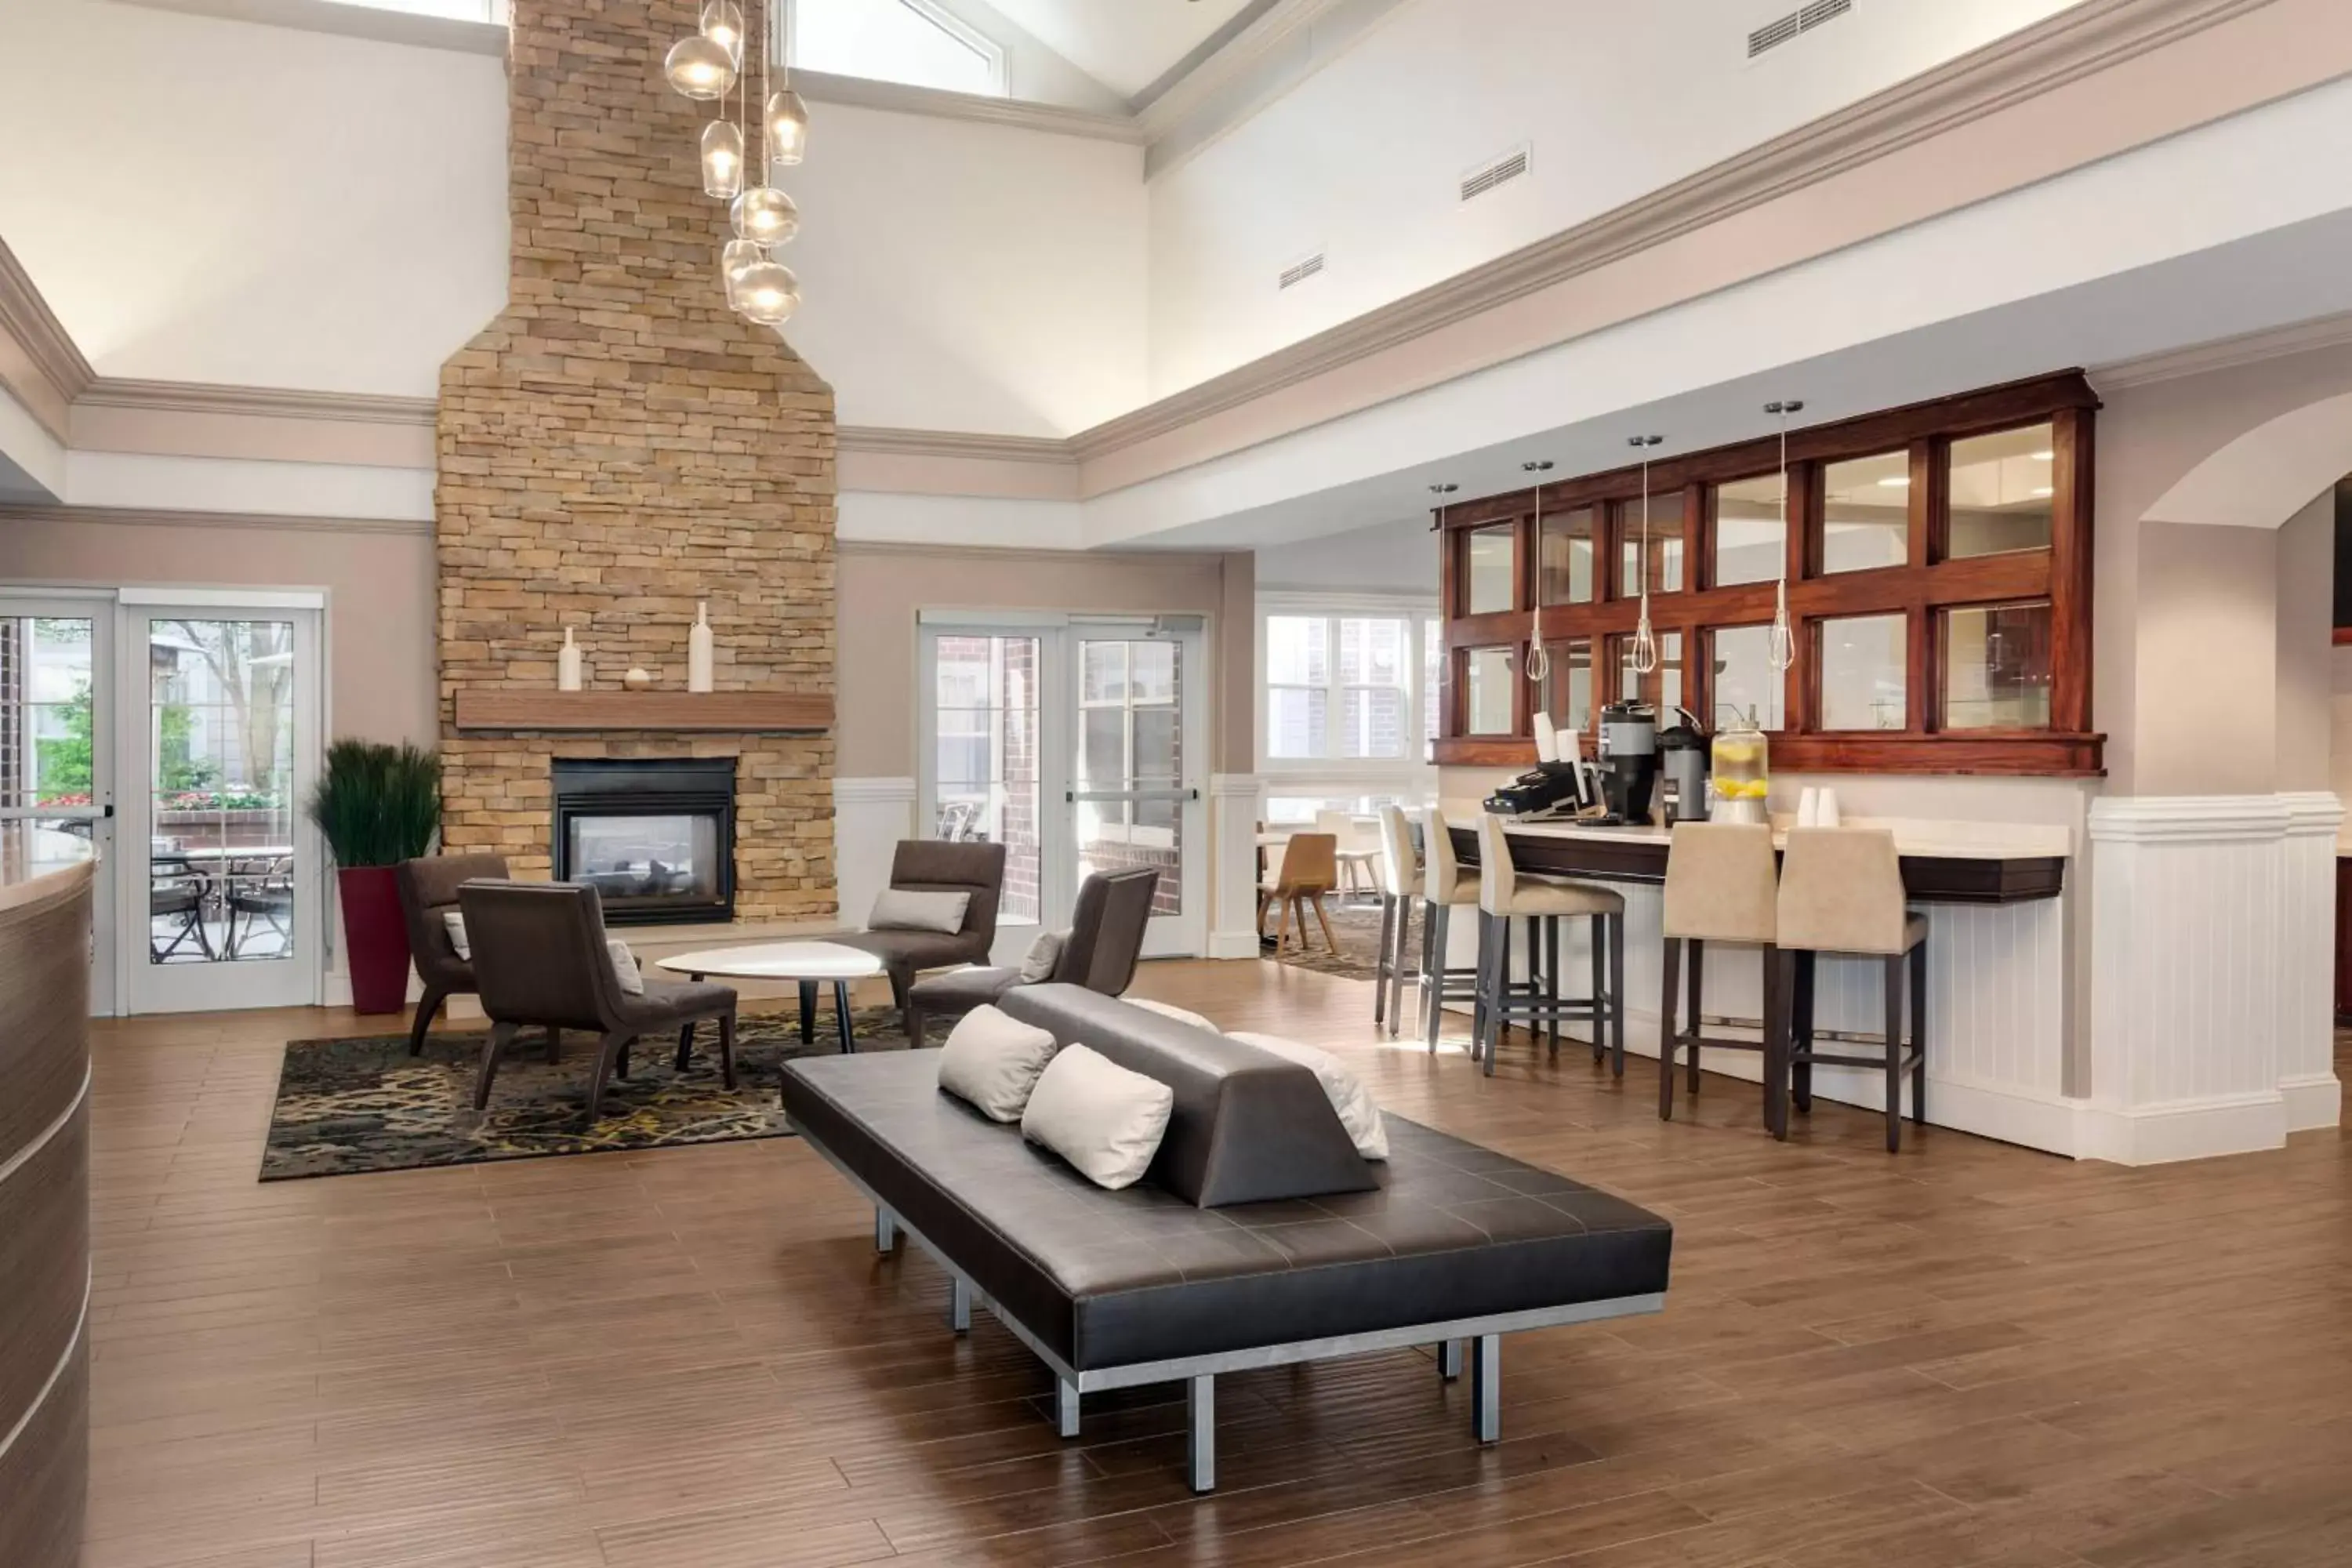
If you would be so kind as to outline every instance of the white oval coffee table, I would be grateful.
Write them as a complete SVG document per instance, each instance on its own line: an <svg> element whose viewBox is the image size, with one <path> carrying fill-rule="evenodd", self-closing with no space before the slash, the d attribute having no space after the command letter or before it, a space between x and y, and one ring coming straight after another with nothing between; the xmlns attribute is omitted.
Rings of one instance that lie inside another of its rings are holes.
<svg viewBox="0 0 2352 1568"><path fill-rule="evenodd" d="M657 959L658 969L698 982L708 978L797 982L799 989L801 1041L804 1045L814 1044L819 985L832 984L840 1047L845 1053L855 1050L848 989L850 982L879 976L884 972L881 961L872 953L843 944L821 942L785 942L708 950ZM691 1024L680 1041L680 1058L691 1048Z"/></svg>

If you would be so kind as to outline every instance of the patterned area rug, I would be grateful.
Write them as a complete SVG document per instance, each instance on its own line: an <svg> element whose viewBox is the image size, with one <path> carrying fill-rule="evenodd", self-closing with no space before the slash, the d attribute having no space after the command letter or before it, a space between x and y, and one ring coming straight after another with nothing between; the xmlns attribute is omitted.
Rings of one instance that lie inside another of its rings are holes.
<svg viewBox="0 0 2352 1568"><path fill-rule="evenodd" d="M738 1020L738 1089L730 1093L720 1082L714 1025L698 1026L693 1058L684 1074L675 1070L675 1034L644 1037L632 1048L632 1078L607 1086L602 1119L592 1122L585 1112L595 1037L567 1033L560 1063L546 1062L542 1034L530 1029L501 1056L488 1109L477 1112L471 1103L483 1034L436 1033L417 1058L408 1056L405 1033L289 1042L259 1173L264 1181L790 1136L777 1100L782 1061L837 1049L829 1005L820 1012L814 1045L801 1044L796 1013L746 1015ZM857 1008L852 1018L858 1050L907 1048L894 1008Z"/></svg>
<svg viewBox="0 0 2352 1568"><path fill-rule="evenodd" d="M1325 905L1337 951L1326 946L1321 925L1309 914L1307 944L1287 946L1279 955L1278 962L1344 977L1367 980L1375 978L1381 920L1377 903L1341 903L1328 898ZM1407 946L1407 963L1417 963L1422 932L1420 914L1416 911ZM1264 948L1265 956L1276 957L1273 948Z"/></svg>

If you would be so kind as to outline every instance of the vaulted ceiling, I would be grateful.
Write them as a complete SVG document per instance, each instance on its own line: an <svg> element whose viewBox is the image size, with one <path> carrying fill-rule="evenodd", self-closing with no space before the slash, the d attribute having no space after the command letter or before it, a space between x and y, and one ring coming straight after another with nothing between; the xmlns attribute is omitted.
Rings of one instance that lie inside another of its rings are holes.
<svg viewBox="0 0 2352 1568"><path fill-rule="evenodd" d="M1056 52L1124 98L1136 98L1241 13L1265 7L1260 0L990 0L995 8Z"/></svg>

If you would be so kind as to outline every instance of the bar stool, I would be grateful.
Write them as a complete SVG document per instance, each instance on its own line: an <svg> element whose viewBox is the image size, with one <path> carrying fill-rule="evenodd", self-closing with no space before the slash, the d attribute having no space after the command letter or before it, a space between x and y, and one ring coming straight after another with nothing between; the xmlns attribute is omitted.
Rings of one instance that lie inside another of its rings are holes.
<svg viewBox="0 0 2352 1568"><path fill-rule="evenodd" d="M1621 893L1602 885L1517 874L1501 819L1490 812L1479 823L1481 937L1477 1016L1480 1026L1473 1052L1483 1052L1484 1071L1491 1077L1501 1037L1511 1023L1542 1024L1556 1051L1560 1022L1587 1017L1592 1022L1595 1061L1602 1058L1604 1024L1608 1026L1615 1077L1622 1078L1624 1057L1623 969L1624 900ZM1558 994L1558 920L1590 917L1596 985L1589 998L1561 998ZM1510 925L1513 920L1529 921L1530 983L1514 986L1509 978ZM1537 963L1537 934L1539 922L1549 963ZM1598 984L1605 952L1607 989Z"/></svg>
<svg viewBox="0 0 2352 1568"><path fill-rule="evenodd" d="M1420 883L1420 866L1412 840L1411 826L1402 809L1391 804L1379 811L1379 851L1374 867L1377 890L1382 912L1381 938L1375 975L1375 1024L1384 1026L1391 1038L1401 1032L1403 987L1407 972L1406 954L1410 942L1413 896Z"/></svg>
<svg viewBox="0 0 2352 1568"><path fill-rule="evenodd" d="M1452 910L1477 905L1481 885L1477 871L1464 871L1454 852L1450 829L1440 808L1433 807L1423 813L1423 922L1422 960L1417 981L1429 1051L1434 1055L1438 1047L1444 1002L1478 1000L1477 968L1445 966ZM1474 1047L1479 1033L1479 1020L1474 1010L1473 1029Z"/></svg>
<svg viewBox="0 0 2352 1568"><path fill-rule="evenodd" d="M1778 878L1771 830L1768 826L1683 821L1673 828L1664 893L1659 1116L1671 1121L1675 1103L1675 1069L1678 1052L1687 1051L1687 1089L1694 1097L1700 1091L1702 1047L1759 1051L1764 1055L1766 1124L1772 1129L1780 1054L1777 917ZM1765 1038L1753 1041L1704 1036L1704 959L1707 942L1755 944L1763 949ZM1676 1004L1685 944L1688 944L1687 1029L1677 1027Z"/></svg>
<svg viewBox="0 0 2352 1568"><path fill-rule="evenodd" d="M1800 1112L1811 1111L1812 1066L1832 1065L1882 1068L1885 1076L1885 1134L1888 1152L1900 1152L1903 1075L1911 1074L1915 1123L1925 1124L1927 918L1908 910L1894 835L1886 829L1795 828L1788 836L1778 896L1777 918L1780 1005L1787 1011L1782 1034L1790 1081L1769 1086L1783 1099L1776 1137L1787 1137L1787 1096ZM1883 964L1885 1047L1879 1057L1821 1053L1813 1045L1814 980L1818 957L1824 954L1877 957ZM1907 963L1911 1046L1904 1048L1902 1027Z"/></svg>

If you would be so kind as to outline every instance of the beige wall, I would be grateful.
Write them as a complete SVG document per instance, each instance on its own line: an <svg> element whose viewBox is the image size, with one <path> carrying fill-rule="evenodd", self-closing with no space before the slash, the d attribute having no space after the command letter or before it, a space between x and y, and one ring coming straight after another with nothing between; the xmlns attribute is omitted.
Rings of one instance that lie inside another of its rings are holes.
<svg viewBox="0 0 2352 1568"><path fill-rule="evenodd" d="M191 514L164 521L118 514L0 509L0 582L323 589L327 595L326 652L330 673L327 723L331 734L433 745L437 736L432 644L435 602L432 538L425 530L327 522L226 522Z"/></svg>
<svg viewBox="0 0 2352 1568"><path fill-rule="evenodd" d="M2277 788L2278 536L2273 531L2143 522L2140 531L2137 682L2133 793L2142 795L2246 795L2273 793Z"/></svg>
<svg viewBox="0 0 2352 1568"><path fill-rule="evenodd" d="M2300 511L2276 536L2277 788L2284 793L2334 789L2332 767L2333 605L2335 539L2335 491L2331 489Z"/></svg>
<svg viewBox="0 0 2352 1568"><path fill-rule="evenodd" d="M843 542L838 548L839 722L838 771L842 777L908 777L916 773L916 667L919 611L949 609L1199 614L1211 619L1213 769L1247 773L1253 764L1255 653L1254 561L1248 553L1081 553L873 545Z"/></svg>

